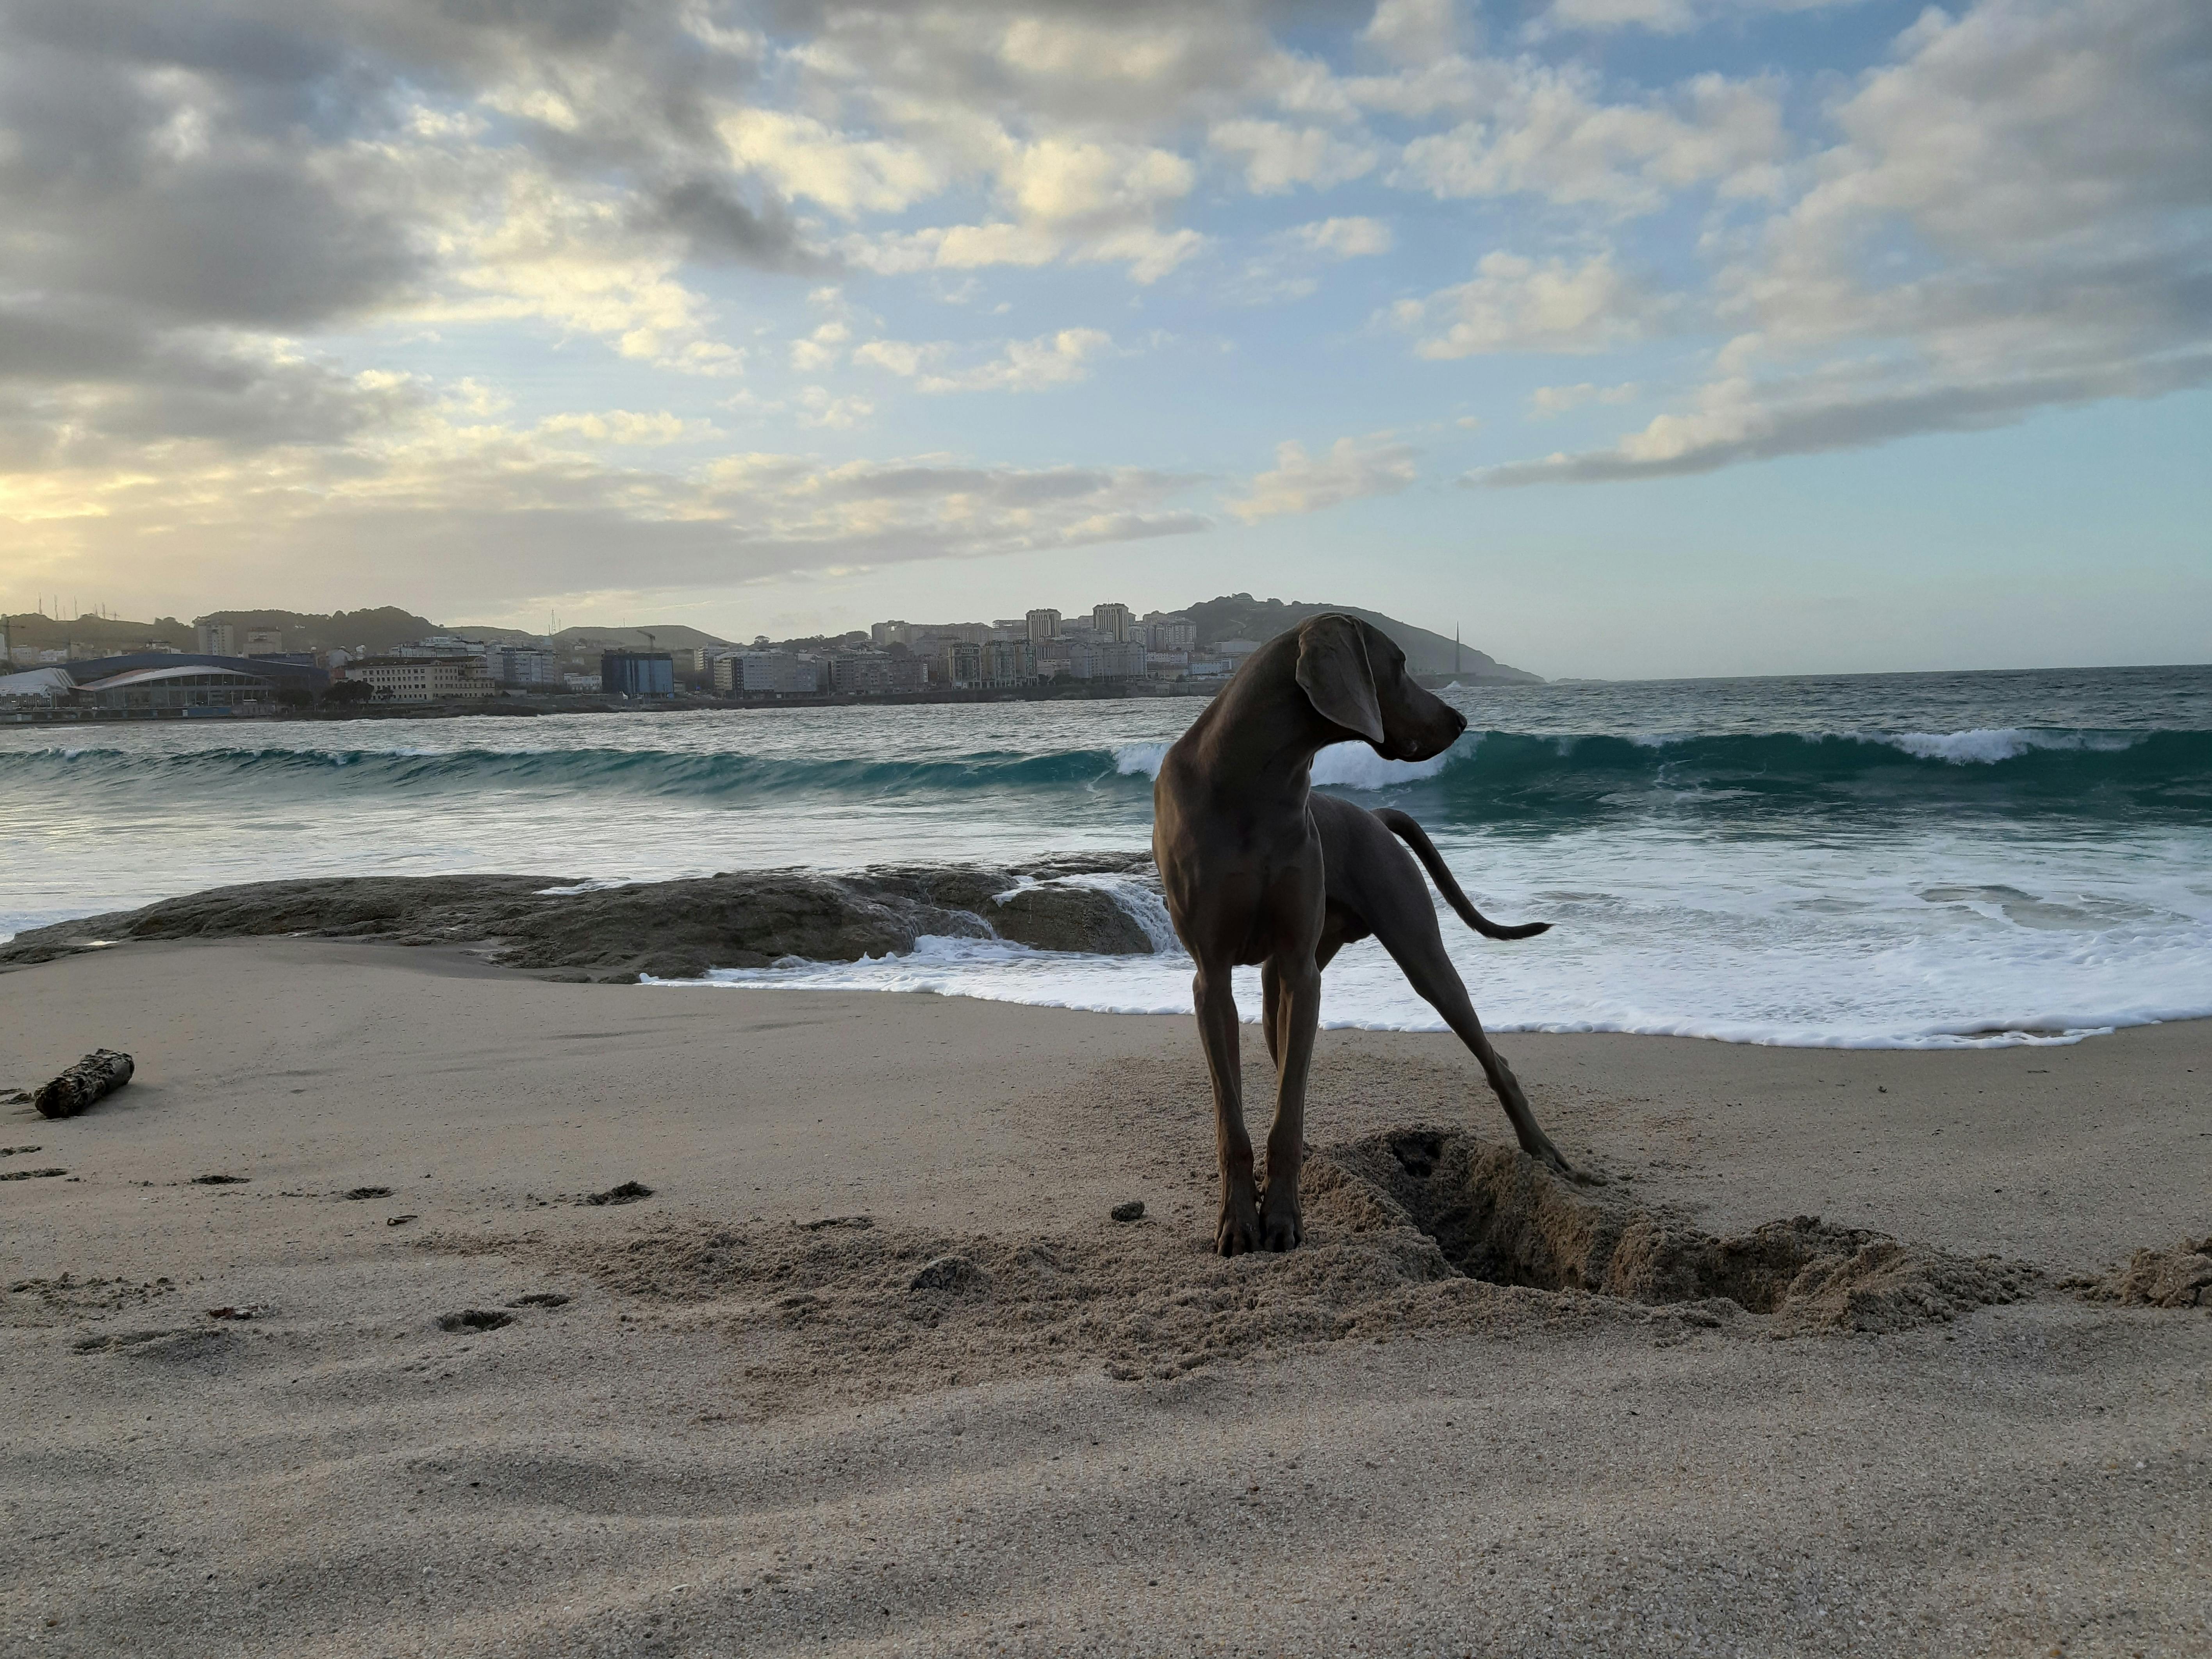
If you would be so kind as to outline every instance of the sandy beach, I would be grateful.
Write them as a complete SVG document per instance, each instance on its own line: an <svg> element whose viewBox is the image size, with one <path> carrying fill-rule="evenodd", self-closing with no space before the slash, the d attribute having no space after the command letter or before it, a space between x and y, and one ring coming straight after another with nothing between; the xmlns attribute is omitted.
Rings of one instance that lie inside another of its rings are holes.
<svg viewBox="0 0 2212 1659"><path fill-rule="evenodd" d="M2068 1046L1941 1053L1787 1049L1644 1037L1515 1036L1501 1041L1554 1138L1611 1179L1601 1198L1721 1236L1799 1216L1893 1236L1932 1267L1886 1316L1790 1320L1704 1297L1659 1303L1462 1276L1357 1173L1411 1134L1508 1135L1471 1062L1448 1036L1323 1032L1309 1133L1322 1159L1307 1248L1287 1258L1213 1258L1211 1120L1189 1021L1059 1012L947 998L549 983L438 949L264 939L126 946L0 975L0 1083L28 1086L99 1045L134 1054L137 1080L79 1119L2 1107L0 1175L66 1171L2 1182L0 1649L55 1654L2204 1654L2212 1644L2212 1310L2091 1301L2067 1280L2212 1231L2212 1022L2152 1026ZM628 1182L651 1196L592 1204Z"/></svg>

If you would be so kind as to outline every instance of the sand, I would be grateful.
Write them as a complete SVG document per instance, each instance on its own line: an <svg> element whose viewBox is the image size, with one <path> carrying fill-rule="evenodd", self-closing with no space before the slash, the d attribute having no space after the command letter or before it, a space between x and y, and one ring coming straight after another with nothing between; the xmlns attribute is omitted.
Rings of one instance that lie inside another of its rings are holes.
<svg viewBox="0 0 2212 1659"><path fill-rule="evenodd" d="M945 999L545 983L436 950L271 939L126 947L0 975L0 1081L27 1087L102 1044L134 1054L137 1079L79 1119L0 1106L0 1172L67 1171L1 1183L0 1652L191 1654L1625 1653L2205 1654L2212 1635L2212 1310L2088 1299L2077 1277L2212 1230L2212 1025L2183 1023L2061 1047L1934 1054L1766 1049L1664 1039L1515 1036L1501 1041L1555 1139L1613 1179L1592 1194L1532 1188L1550 1221L1498 1209L1482 1249L1569 1254L1624 1296L1482 1281L1467 1217L1516 1186L1502 1116L1449 1037L1324 1032L1309 1133L1316 1149L1310 1246L1288 1258L1212 1258L1211 1122L1188 1021L1065 1013ZM1820 1216L1786 1232L1825 1262L1822 1296L1764 1312L1716 1294L1762 1224Z"/></svg>

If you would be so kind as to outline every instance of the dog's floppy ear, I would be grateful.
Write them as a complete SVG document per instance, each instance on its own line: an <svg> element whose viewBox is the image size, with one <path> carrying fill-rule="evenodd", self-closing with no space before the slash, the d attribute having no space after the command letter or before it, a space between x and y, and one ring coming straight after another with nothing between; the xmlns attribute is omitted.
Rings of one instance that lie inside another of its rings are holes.
<svg viewBox="0 0 2212 1659"><path fill-rule="evenodd" d="M1358 624L1343 615L1327 615L1310 621L1303 629L1295 678L1318 713L1328 720L1354 732L1371 744L1381 744L1385 737L1372 672Z"/></svg>

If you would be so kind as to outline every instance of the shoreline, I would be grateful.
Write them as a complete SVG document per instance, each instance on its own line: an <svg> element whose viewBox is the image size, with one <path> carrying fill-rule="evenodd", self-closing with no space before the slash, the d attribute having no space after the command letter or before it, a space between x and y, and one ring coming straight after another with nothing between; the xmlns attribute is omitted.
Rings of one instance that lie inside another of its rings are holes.
<svg viewBox="0 0 2212 1659"><path fill-rule="evenodd" d="M1761 1048L1674 1038L1518 1034L1500 1040L1547 1130L1610 1184L1557 1201L1662 1220L1674 1239L1802 1237L1814 1213L1869 1280L1810 1325L1723 1298L1603 1294L1471 1277L1388 1208L1424 1146L1505 1139L1504 1119L1451 1037L1333 1030L1316 1043L1304 1247L1282 1258L1212 1255L1212 1139L1203 1066L1188 1018L1091 1015L935 997L682 998L501 971L459 949L273 938L152 943L66 957L10 975L0 1006L0 1080L23 1084L102 1043L136 1054L137 1078L77 1119L0 1105L7 1165L67 1172L0 1185L0 1389L22 1431L0 1447L8 1639L54 1652L349 1656L433 1647L503 1656L676 1652L1104 1655L1340 1651L1639 1655L1672 1645L1781 1653L2196 1652L2209 1644L2211 1310L2087 1301L2071 1279L2212 1229L2212 1022L2147 1027L2075 1048L1923 1053ZM1262 1094L1266 1056L1251 1033L1245 1071Z"/></svg>
<svg viewBox="0 0 2212 1659"><path fill-rule="evenodd" d="M544 977L681 989L955 996L1012 1006L1131 1017L1182 1012L1185 986L1174 974L1172 933L1146 852L1099 850L1002 865L874 865L844 872L790 866L693 877L604 882L551 873L304 878L206 888L129 910L92 914L29 928L0 940L0 975L72 954L138 947L148 941L285 936L465 949L494 967ZM1665 1036L1754 1048L1889 1053L2060 1048L2124 1030L2212 1018L2212 1008L2136 1005L2115 1012L1962 1019L1929 1029L1876 1032L1650 1020L1639 1030L1619 1022L1490 1018L1486 1025L1498 1034ZM975 977L977 965L1029 974L1056 966L1139 976L1112 995L1085 980L1039 990L1027 980ZM1437 1034L1443 1022L1425 1014L1332 1018L1325 988L1322 1029ZM1256 981L1243 976L1238 1000L1245 1024L1257 1020ZM1335 969L1337 977L1382 969L1355 947ZM1143 964L1158 962L1166 979L1145 979Z"/></svg>

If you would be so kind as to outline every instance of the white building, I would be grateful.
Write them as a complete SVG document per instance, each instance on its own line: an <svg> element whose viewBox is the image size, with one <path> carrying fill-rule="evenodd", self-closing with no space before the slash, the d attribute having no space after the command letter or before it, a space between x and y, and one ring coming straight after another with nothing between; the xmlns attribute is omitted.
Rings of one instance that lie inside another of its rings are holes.
<svg viewBox="0 0 2212 1659"><path fill-rule="evenodd" d="M349 664L343 673L346 680L368 683L377 700L400 702L427 702L452 700L483 700L492 696L492 687L484 677L480 657L393 657Z"/></svg>
<svg viewBox="0 0 2212 1659"><path fill-rule="evenodd" d="M483 657L484 678L496 684L523 686L532 689L550 689L562 684L556 653L538 647L506 645L487 646Z"/></svg>
<svg viewBox="0 0 2212 1659"><path fill-rule="evenodd" d="M1041 647L1060 635L1063 620L1062 613L1054 609L1042 608L1030 610L1025 615L1029 642L1034 647Z"/></svg>
<svg viewBox="0 0 2212 1659"><path fill-rule="evenodd" d="M1134 637L1134 619L1128 606L1115 602L1094 605L1091 620L1094 632L1101 641L1127 641Z"/></svg>
<svg viewBox="0 0 2212 1659"><path fill-rule="evenodd" d="M228 623L198 623L195 626L197 653L204 655L233 656L237 654L234 626Z"/></svg>
<svg viewBox="0 0 2212 1659"><path fill-rule="evenodd" d="M1093 641L1074 644L1070 649L1070 673L1077 679L1144 678L1147 672L1147 653L1141 641L1117 641L1101 637Z"/></svg>

